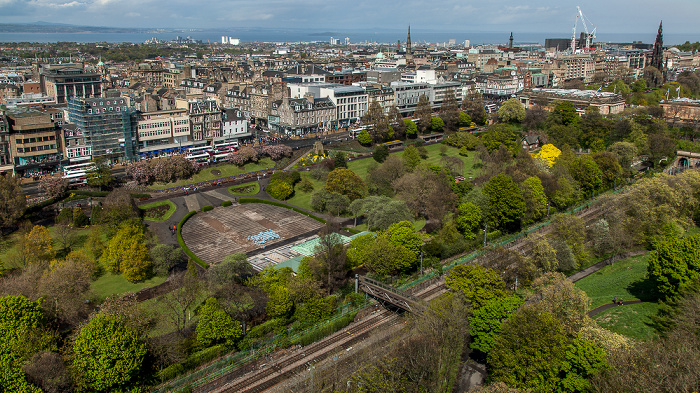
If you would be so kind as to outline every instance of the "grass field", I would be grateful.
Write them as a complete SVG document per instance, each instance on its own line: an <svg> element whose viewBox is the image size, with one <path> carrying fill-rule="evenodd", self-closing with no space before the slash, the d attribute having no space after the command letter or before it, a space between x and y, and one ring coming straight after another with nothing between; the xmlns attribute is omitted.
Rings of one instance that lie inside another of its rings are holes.
<svg viewBox="0 0 700 393"><path fill-rule="evenodd" d="M139 206L139 209L145 210L151 208L159 206L168 205L169 207L168 211L160 218L150 217L144 215L143 219L149 221L159 222L163 222L169 219L173 215L177 208L173 202L169 200L154 202L147 204Z"/></svg>
<svg viewBox="0 0 700 393"><path fill-rule="evenodd" d="M138 291L144 288L152 287L160 284L164 282L166 278L164 277L154 277L148 280L138 283L131 283L122 276L108 272L107 272L91 283L91 289L95 296L101 300L111 295Z"/></svg>
<svg viewBox="0 0 700 393"><path fill-rule="evenodd" d="M643 340L649 339L655 336L655 330L648 325L651 321L650 317L657 314L659 305L653 294L653 286L646 280L646 274L648 254L625 259L605 267L597 272L575 283L576 287L586 292L591 301L590 309L594 309L605 304L612 303L614 296L625 301L640 300L645 301L642 303L615 307L601 312L593 317L601 326L614 332L630 337Z"/></svg>
<svg viewBox="0 0 700 393"><path fill-rule="evenodd" d="M625 336L642 340L652 339L656 335L656 331L652 327L648 325L652 322L649 316L656 315L659 308L659 304L654 302L645 302L636 304L614 307L604 311L595 316L594 319L599 325L613 332L621 334Z"/></svg>
<svg viewBox="0 0 700 393"><path fill-rule="evenodd" d="M212 167L206 167L201 170L191 178L169 183L154 183L150 188L154 190L159 190L191 184L231 176L262 170L269 168L274 168L275 164L270 158L264 158L254 164L247 164L242 168L232 164L223 165ZM219 171L221 174L213 174L212 171Z"/></svg>
<svg viewBox="0 0 700 393"><path fill-rule="evenodd" d="M285 201L283 201L287 203L308 210L312 210L310 201L313 193L323 187L324 187L325 183L321 181L318 181L311 177L307 171L300 172L302 179L308 179L314 186L314 190L310 192L304 192L299 190L298 183L295 189L293 196Z"/></svg>
<svg viewBox="0 0 700 393"><path fill-rule="evenodd" d="M648 254L622 260L608 266L576 282L575 286L586 292L591 301L591 310L605 304L612 302L616 295L618 299L629 300L654 300L651 294L652 289L646 279L646 274Z"/></svg>
<svg viewBox="0 0 700 393"><path fill-rule="evenodd" d="M256 195L260 190L260 184L256 181L254 182L250 182L228 187L228 193L235 195ZM249 191L245 192L237 192L236 190L247 188L253 186Z"/></svg>

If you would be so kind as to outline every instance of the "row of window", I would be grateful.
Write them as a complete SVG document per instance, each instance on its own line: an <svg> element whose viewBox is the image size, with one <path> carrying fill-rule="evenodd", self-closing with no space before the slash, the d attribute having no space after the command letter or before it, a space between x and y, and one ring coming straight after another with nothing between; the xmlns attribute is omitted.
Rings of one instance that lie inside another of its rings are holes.
<svg viewBox="0 0 700 393"><path fill-rule="evenodd" d="M138 135L140 136L138 137L149 137L153 136L170 135L171 133L170 129L164 130L162 129L158 129L160 130L143 131L139 131Z"/></svg>
<svg viewBox="0 0 700 393"><path fill-rule="evenodd" d="M32 143L55 140L55 136L51 135L52 136L47 136L32 138L27 138L21 139L17 138L15 142L18 144Z"/></svg>
<svg viewBox="0 0 700 393"><path fill-rule="evenodd" d="M92 109L88 109L88 114L98 114L103 113L114 112L116 109L116 112L120 112L122 109L122 107L115 107L117 108L112 107L106 108L106 107L101 109L99 108ZM126 111L126 107L123 107L123 110Z"/></svg>
<svg viewBox="0 0 700 393"><path fill-rule="evenodd" d="M18 147L17 149L17 153L26 153L38 151L42 151L47 150L56 149L56 144L52 144L50 145L35 146L31 147L23 148Z"/></svg>
<svg viewBox="0 0 700 393"><path fill-rule="evenodd" d="M90 147L79 147L81 148L77 148L67 149L67 158L72 158L88 156L91 154L90 151Z"/></svg>
<svg viewBox="0 0 700 393"><path fill-rule="evenodd" d="M138 129L140 130L145 129L149 129L166 127L170 127L170 122L166 121L164 122L144 123L139 123L138 125Z"/></svg>

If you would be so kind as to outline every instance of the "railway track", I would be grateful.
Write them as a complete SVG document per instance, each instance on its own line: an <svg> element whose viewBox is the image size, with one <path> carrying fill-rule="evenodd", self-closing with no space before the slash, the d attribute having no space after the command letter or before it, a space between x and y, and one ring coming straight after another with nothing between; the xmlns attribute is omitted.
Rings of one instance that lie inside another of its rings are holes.
<svg viewBox="0 0 700 393"><path fill-rule="evenodd" d="M211 380L203 379L193 385L193 391L199 393L258 393L263 392L291 377L310 369L316 363L321 362L340 350L348 350L357 343L369 337L371 331L381 326L388 327L399 323L400 317L389 311L381 309L362 320L320 341L302 348L295 349L292 353L283 356L277 359L259 360L238 368L224 375ZM447 290L441 279L427 287L417 291L413 295L424 300L429 301L443 293ZM580 212L576 215L584 220L585 225L590 225L604 213L603 208L595 205ZM503 246L525 255L531 251L532 243L524 239L519 239ZM492 257L491 252L486 252L468 263L482 265L488 263ZM540 235L545 235L552 230L546 226L535 232Z"/></svg>

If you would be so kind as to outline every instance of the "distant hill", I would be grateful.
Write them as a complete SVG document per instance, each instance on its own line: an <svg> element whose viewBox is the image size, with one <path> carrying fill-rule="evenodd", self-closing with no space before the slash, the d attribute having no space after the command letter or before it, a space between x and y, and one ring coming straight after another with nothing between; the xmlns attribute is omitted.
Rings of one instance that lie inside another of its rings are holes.
<svg viewBox="0 0 700 393"><path fill-rule="evenodd" d="M137 33L153 31L155 29L129 28L103 27L91 26L81 26L66 24L39 21L33 23L11 24L0 24L0 33Z"/></svg>

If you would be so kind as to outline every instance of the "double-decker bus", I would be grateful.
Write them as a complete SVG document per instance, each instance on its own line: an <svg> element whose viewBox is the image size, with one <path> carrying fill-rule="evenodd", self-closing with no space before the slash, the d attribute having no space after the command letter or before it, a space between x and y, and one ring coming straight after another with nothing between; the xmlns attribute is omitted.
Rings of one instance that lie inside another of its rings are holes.
<svg viewBox="0 0 700 393"><path fill-rule="evenodd" d="M86 173L86 171L95 168L95 164L92 162L89 162L85 163L71 165L68 165L63 167L63 171L64 177L68 175L79 173Z"/></svg>
<svg viewBox="0 0 700 393"><path fill-rule="evenodd" d="M71 173L73 174L64 175L63 178L64 179L68 180L69 184L69 187L73 188L86 185L87 183L87 177L84 171L81 173L77 172Z"/></svg>

